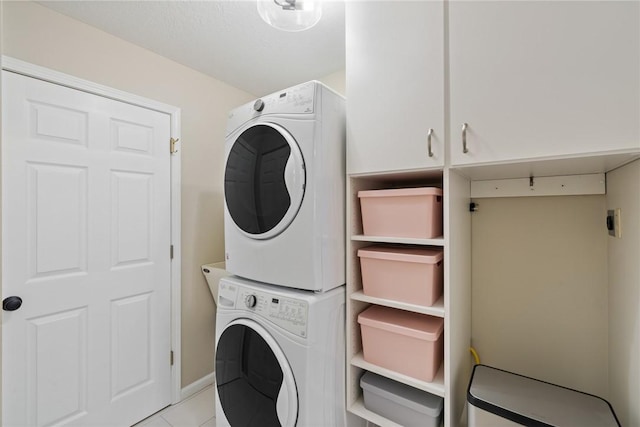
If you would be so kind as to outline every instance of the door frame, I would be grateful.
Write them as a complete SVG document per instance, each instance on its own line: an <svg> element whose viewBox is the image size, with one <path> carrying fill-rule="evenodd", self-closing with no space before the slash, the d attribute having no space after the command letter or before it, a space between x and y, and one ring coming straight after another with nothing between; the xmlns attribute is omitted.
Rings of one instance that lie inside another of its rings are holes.
<svg viewBox="0 0 640 427"><path fill-rule="evenodd" d="M181 150L179 149L170 155L171 240L173 248L173 257L170 262L171 274L170 280L171 310L171 346L173 353L173 364L171 368L171 403L175 404L181 400ZM180 137L181 112L180 108L89 81L10 57L3 54L0 58L1 69L84 92L167 114L170 116L170 137L177 141ZM167 150L171 142L167 141Z"/></svg>

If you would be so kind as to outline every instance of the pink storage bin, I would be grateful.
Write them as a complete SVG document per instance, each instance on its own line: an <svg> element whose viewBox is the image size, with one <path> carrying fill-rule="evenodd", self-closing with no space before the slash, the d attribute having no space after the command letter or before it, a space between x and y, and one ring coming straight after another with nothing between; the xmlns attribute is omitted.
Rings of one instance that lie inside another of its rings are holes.
<svg viewBox="0 0 640 427"><path fill-rule="evenodd" d="M444 350L443 339L444 319L405 311L392 308L374 305L359 314L358 319L361 329L363 352L365 361L423 381L432 382L442 362Z"/></svg>
<svg viewBox="0 0 640 427"><path fill-rule="evenodd" d="M415 188L380 190L362 191L358 192L361 206L363 230L364 235L377 236L385 236L415 238L433 238L442 236L443 232L442 217L442 189L433 187L425 187L423 188Z"/></svg>
<svg viewBox="0 0 640 427"><path fill-rule="evenodd" d="M363 290L366 295L425 306L431 306L441 297L443 288L443 251L439 249L415 248L401 248L378 246L372 246L358 250L361 266Z"/></svg>

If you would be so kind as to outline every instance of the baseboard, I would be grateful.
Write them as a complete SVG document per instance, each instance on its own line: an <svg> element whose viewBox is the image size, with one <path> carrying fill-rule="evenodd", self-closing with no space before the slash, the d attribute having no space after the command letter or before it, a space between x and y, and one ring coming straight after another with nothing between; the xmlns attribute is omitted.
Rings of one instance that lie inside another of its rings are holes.
<svg viewBox="0 0 640 427"><path fill-rule="evenodd" d="M213 372L193 382L185 387L181 388L181 400L184 400L192 396L200 391L205 388L214 383L215 375L214 371Z"/></svg>

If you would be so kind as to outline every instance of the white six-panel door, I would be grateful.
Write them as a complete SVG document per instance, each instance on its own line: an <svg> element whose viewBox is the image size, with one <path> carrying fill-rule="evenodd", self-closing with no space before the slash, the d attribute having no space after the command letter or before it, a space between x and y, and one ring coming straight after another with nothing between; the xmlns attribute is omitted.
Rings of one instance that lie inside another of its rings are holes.
<svg viewBox="0 0 640 427"><path fill-rule="evenodd" d="M170 164L169 151L170 119L169 115L8 72L3 71L2 232L2 272L3 298L18 296L24 301L17 311L3 311L2 404L3 426L101 425L106 426L129 425L170 404Z"/></svg>

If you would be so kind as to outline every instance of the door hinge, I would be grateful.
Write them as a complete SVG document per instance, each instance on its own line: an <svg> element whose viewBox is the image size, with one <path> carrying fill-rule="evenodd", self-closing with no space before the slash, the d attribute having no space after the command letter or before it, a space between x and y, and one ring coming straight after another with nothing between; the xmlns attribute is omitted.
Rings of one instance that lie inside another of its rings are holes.
<svg viewBox="0 0 640 427"><path fill-rule="evenodd" d="M173 366L174 364L174 352L172 351L170 351L170 365Z"/></svg>
<svg viewBox="0 0 640 427"><path fill-rule="evenodd" d="M179 140L179 138L175 139L174 138L170 138L170 153L173 154L177 152L176 145Z"/></svg>
<svg viewBox="0 0 640 427"><path fill-rule="evenodd" d="M170 259L173 259L174 257L174 247L172 244L170 247Z"/></svg>

